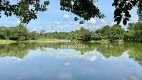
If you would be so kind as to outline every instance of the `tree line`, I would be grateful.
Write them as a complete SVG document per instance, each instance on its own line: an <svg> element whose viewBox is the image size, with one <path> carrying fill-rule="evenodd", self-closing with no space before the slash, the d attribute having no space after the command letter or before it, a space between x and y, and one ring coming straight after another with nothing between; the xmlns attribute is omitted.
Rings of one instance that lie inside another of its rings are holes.
<svg viewBox="0 0 142 80"><path fill-rule="evenodd" d="M11 40L15 40L19 41L30 40L47 39L59 39L76 40L84 41L99 40L107 40L111 41L120 40L129 41L142 42L142 22L136 22L134 23L129 23L128 26L127 30L125 30L121 27L123 26L118 25L114 25L112 26L106 25L101 28L96 30L97 31L89 31L89 30L82 27L78 30L70 32L56 32L58 31L52 32L46 32L46 30L41 30L40 32L32 31L32 32L28 30L25 26L21 24L14 27L7 27L1 26L0 29L0 39Z"/></svg>
<svg viewBox="0 0 142 80"><path fill-rule="evenodd" d="M26 40L35 40L38 34L39 33L33 32L29 32L29 31L25 26L20 24L21 25L18 25L14 27L7 27L1 26L0 29L0 39L11 40L23 41Z"/></svg>

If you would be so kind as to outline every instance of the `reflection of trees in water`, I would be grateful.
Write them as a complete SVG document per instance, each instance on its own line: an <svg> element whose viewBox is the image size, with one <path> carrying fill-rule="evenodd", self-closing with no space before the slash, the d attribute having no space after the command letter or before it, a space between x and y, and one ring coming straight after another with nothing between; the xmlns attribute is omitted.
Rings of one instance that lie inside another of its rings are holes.
<svg viewBox="0 0 142 80"><path fill-rule="evenodd" d="M138 62L141 66L142 68L142 61L138 61Z"/></svg>
<svg viewBox="0 0 142 80"><path fill-rule="evenodd" d="M107 58L112 57L110 56L118 57L122 55L125 51L128 51L130 58L134 58L134 60L138 61L136 62L142 63L142 44L138 43L128 43L120 44L116 43L106 44L97 44L87 43L83 43L81 44L86 45L89 47L81 48L77 47L73 48L70 48L76 50L76 51L80 51L80 54L85 55L85 52L87 55L87 52L93 51L95 49L99 52L104 56ZM63 49L65 49L60 46L65 45L75 45L72 43L21 43L17 44L19 43L15 44L0 45L0 55L1 57L10 56L15 56L19 58L23 58L26 54L27 55L30 50L34 50L39 49L43 51L47 50L46 49L46 48Z"/></svg>
<svg viewBox="0 0 142 80"><path fill-rule="evenodd" d="M97 45L96 50L102 54L107 58L112 57L110 56L118 57L122 55L125 51L128 51L129 57L130 58L132 58L140 64L142 65L142 44L140 43L125 43L121 44L115 43L111 43L113 44L101 44Z"/></svg>
<svg viewBox="0 0 142 80"><path fill-rule="evenodd" d="M125 51L124 46L123 44L114 43L112 44L98 44L96 48L97 51L101 53L107 58L111 57L112 56L118 57L122 55L122 53L126 52Z"/></svg>
<svg viewBox="0 0 142 80"><path fill-rule="evenodd" d="M15 56L19 58L23 58L27 53L28 55L29 50L35 50L36 49L35 44L27 44L29 45L22 43L18 43L20 44L12 44L0 45L0 55L1 57L10 56Z"/></svg>
<svg viewBox="0 0 142 80"><path fill-rule="evenodd" d="M130 58L132 58L138 62L142 65L142 44L140 43L130 43L125 45L127 48L129 55Z"/></svg>

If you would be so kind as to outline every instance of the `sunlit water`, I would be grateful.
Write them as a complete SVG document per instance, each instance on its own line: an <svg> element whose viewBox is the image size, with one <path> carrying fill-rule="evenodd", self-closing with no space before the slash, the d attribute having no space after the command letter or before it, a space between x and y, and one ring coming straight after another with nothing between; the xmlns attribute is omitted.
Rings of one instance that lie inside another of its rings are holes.
<svg viewBox="0 0 142 80"><path fill-rule="evenodd" d="M136 43L112 44L80 44L76 46L75 45L77 44L63 43L29 43L20 43L18 44L0 45L0 80L142 80L142 44Z"/></svg>

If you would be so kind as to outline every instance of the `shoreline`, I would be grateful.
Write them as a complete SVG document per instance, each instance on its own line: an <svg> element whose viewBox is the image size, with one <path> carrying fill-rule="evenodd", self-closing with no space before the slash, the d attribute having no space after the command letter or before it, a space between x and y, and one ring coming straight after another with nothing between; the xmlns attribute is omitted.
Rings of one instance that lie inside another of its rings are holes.
<svg viewBox="0 0 142 80"><path fill-rule="evenodd" d="M33 43L35 42L40 43L68 43L73 42L75 41L61 39L48 39L46 40L33 40L19 41L20 42ZM107 43L111 43L115 42L121 44L125 42L126 42L128 41L118 40L111 42L108 40L96 40L98 41L93 40L91 41L87 41L90 43L103 43L103 44ZM5 44L18 43L17 41L11 40L0 40L0 44ZM78 42L78 41L77 40L77 42Z"/></svg>
<svg viewBox="0 0 142 80"><path fill-rule="evenodd" d="M11 40L0 40L0 44L6 44L17 43L17 41Z"/></svg>
<svg viewBox="0 0 142 80"><path fill-rule="evenodd" d="M31 43L35 42L44 43L53 43L66 42L71 42L71 40L27 40L25 41L18 41L21 42L27 42ZM0 44L5 44L18 43L17 41L11 40L0 40Z"/></svg>
<svg viewBox="0 0 142 80"><path fill-rule="evenodd" d="M22 42L44 42L49 43L52 42L50 43L62 42L71 42L71 40L29 40L25 41L19 41Z"/></svg>

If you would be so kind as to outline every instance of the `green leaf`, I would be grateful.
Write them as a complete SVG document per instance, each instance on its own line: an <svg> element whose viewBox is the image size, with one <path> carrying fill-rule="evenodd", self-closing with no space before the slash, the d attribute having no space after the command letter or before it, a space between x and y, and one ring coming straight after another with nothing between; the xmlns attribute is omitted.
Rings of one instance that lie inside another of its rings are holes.
<svg viewBox="0 0 142 80"><path fill-rule="evenodd" d="M116 21L118 21L116 22L121 21L122 16L118 16L120 17L117 17L113 20Z"/></svg>
<svg viewBox="0 0 142 80"><path fill-rule="evenodd" d="M125 13L126 18L127 17L131 17L130 13L127 11Z"/></svg>
<svg viewBox="0 0 142 80"><path fill-rule="evenodd" d="M119 4L119 8L122 8L124 6L124 2L122 2Z"/></svg>
<svg viewBox="0 0 142 80"><path fill-rule="evenodd" d="M74 19L75 21L79 20L76 16Z"/></svg>
<svg viewBox="0 0 142 80"><path fill-rule="evenodd" d="M123 21L124 26L125 25L127 24L127 20L125 18Z"/></svg>

